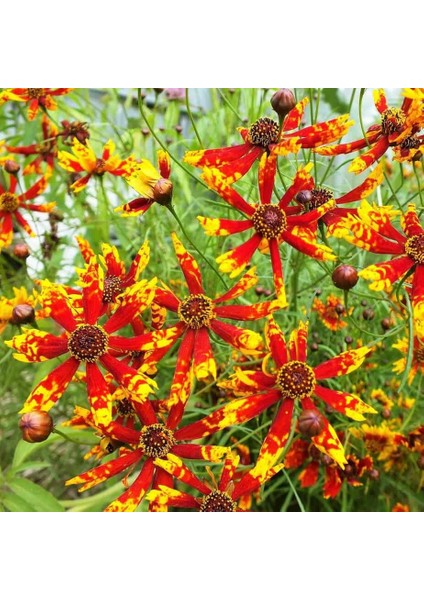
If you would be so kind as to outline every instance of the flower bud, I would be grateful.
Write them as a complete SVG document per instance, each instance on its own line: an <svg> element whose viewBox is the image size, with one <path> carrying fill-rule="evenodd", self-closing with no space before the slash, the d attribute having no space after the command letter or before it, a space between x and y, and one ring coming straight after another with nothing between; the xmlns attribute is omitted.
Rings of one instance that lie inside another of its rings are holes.
<svg viewBox="0 0 424 600"><path fill-rule="evenodd" d="M353 343L353 338L350 336L346 336L344 339L345 343L349 345Z"/></svg>
<svg viewBox="0 0 424 600"><path fill-rule="evenodd" d="M384 408L381 413L381 416L385 419L389 419L391 415L391 411L387 408Z"/></svg>
<svg viewBox="0 0 424 600"><path fill-rule="evenodd" d="M173 184L169 179L161 178L155 184L153 192L154 200L160 204L165 206L171 203L172 199L173 191Z"/></svg>
<svg viewBox="0 0 424 600"><path fill-rule="evenodd" d="M313 198L312 192L309 190L303 190L299 192L298 192L295 197L296 201L300 203L302 206L306 206L312 202Z"/></svg>
<svg viewBox="0 0 424 600"><path fill-rule="evenodd" d="M374 318L375 314L374 310L370 309L372 308L366 308L362 313L363 319L366 320L371 320Z"/></svg>
<svg viewBox="0 0 424 600"><path fill-rule="evenodd" d="M257 286L255 289L255 291L256 295L260 296L263 295L265 290L264 290L263 286Z"/></svg>
<svg viewBox="0 0 424 600"><path fill-rule="evenodd" d="M292 91L286 88L282 88L273 94L271 101L271 105L274 110L278 115L281 120L296 106L296 100L294 95Z"/></svg>
<svg viewBox="0 0 424 600"><path fill-rule="evenodd" d="M26 324L34 322L35 318L35 312L33 307L27 304L18 304L13 308L12 312L12 316L9 322L14 325L19 325Z"/></svg>
<svg viewBox="0 0 424 600"><path fill-rule="evenodd" d="M30 443L40 442L46 440L49 436L53 429L53 421L50 415L44 411L34 411L23 414L19 422L19 426L22 432L22 436L24 440Z"/></svg>
<svg viewBox="0 0 424 600"><path fill-rule="evenodd" d="M384 318L383 320L382 318L381 325L382 329L385 331L389 330L391 327L391 320L388 318Z"/></svg>
<svg viewBox="0 0 424 600"><path fill-rule="evenodd" d="M305 435L312 437L318 435L323 429L325 424L323 416L316 410L312 409L305 409L300 415L298 419L298 427L300 432Z"/></svg>
<svg viewBox="0 0 424 600"><path fill-rule="evenodd" d="M23 260L27 258L30 254L30 249L27 244L23 243L18 243L14 245L13 250L12 250L14 255L18 258Z"/></svg>
<svg viewBox="0 0 424 600"><path fill-rule="evenodd" d="M20 165L15 161L10 159L5 161L4 165L4 169L7 173L15 175L16 174L20 171Z"/></svg>
<svg viewBox="0 0 424 600"><path fill-rule="evenodd" d="M335 306L335 311L338 315L342 315L345 311L345 308L343 304L339 303Z"/></svg>
<svg viewBox="0 0 424 600"><path fill-rule="evenodd" d="M370 470L368 474L371 479L374 480L378 480L380 475L379 470L374 468Z"/></svg>
<svg viewBox="0 0 424 600"><path fill-rule="evenodd" d="M317 351L319 349L319 345L315 342L313 342L310 346L311 351Z"/></svg>
<svg viewBox="0 0 424 600"><path fill-rule="evenodd" d="M332 280L334 284L337 288L345 290L349 290L355 286L358 280L358 276L357 271L353 266L342 264L335 268L332 274Z"/></svg>

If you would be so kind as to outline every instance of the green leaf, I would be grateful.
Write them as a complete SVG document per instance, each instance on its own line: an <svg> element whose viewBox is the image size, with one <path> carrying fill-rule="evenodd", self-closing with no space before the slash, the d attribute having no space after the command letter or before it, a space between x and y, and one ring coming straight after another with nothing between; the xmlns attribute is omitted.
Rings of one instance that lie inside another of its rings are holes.
<svg viewBox="0 0 424 600"><path fill-rule="evenodd" d="M339 94L339 90L336 88L322 88L321 93L322 98L331 106L335 113L344 114L349 111L349 105Z"/></svg>
<svg viewBox="0 0 424 600"><path fill-rule="evenodd" d="M1 498L1 502L9 512L34 512L34 508L28 503L24 500L15 494L9 492L5 492Z"/></svg>
<svg viewBox="0 0 424 600"><path fill-rule="evenodd" d="M62 512L64 509L56 498L49 492L37 484L27 479L17 477L8 483L8 485L13 492L22 500L30 505L31 508L37 512Z"/></svg>
<svg viewBox="0 0 424 600"><path fill-rule="evenodd" d="M32 461L28 462L24 462L16 467L9 469L7 473L7 479L13 479L16 474L23 471L28 470L35 471L51 467L51 463L46 461Z"/></svg>

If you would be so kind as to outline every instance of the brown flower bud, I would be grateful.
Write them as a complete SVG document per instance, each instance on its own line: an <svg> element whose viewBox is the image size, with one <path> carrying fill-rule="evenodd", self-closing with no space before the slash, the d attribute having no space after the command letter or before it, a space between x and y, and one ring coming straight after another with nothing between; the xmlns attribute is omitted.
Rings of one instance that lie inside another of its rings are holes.
<svg viewBox="0 0 424 600"><path fill-rule="evenodd" d="M391 411L387 408L384 408L381 413L381 416L385 419L389 419L391 415Z"/></svg>
<svg viewBox="0 0 424 600"><path fill-rule="evenodd" d="M255 291L256 295L260 296L263 295L265 290L264 290L263 286L257 286L255 289Z"/></svg>
<svg viewBox="0 0 424 600"><path fill-rule="evenodd" d="M335 311L338 315L342 315L345 311L345 308L343 304L339 303L335 306Z"/></svg>
<svg viewBox="0 0 424 600"><path fill-rule="evenodd" d="M165 206L171 203L172 199L173 191L173 184L169 179L161 178L155 184L153 192L154 200L160 204Z"/></svg>
<svg viewBox="0 0 424 600"><path fill-rule="evenodd" d="M14 255L18 258L23 260L27 258L30 254L30 249L27 244L23 243L18 243L14 245L13 250L12 250Z"/></svg>
<svg viewBox="0 0 424 600"><path fill-rule="evenodd" d="M323 416L316 410L312 409L303 410L298 419L298 427L300 432L305 435L312 437L317 435L323 430L325 423Z"/></svg>
<svg viewBox="0 0 424 600"><path fill-rule="evenodd" d="M334 284L337 288L345 290L349 290L355 286L358 280L358 276L357 271L353 266L342 264L335 268L332 274L332 280Z"/></svg>
<svg viewBox="0 0 424 600"><path fill-rule="evenodd" d="M141 131L142 135L146 137L150 134L150 130L147 128L142 128Z"/></svg>
<svg viewBox="0 0 424 600"><path fill-rule="evenodd" d="M321 462L324 466L328 466L332 464L333 463L333 459L329 456L325 454L322 454L321 457Z"/></svg>
<svg viewBox="0 0 424 600"><path fill-rule="evenodd" d="M317 351L319 349L319 345L315 342L313 342L310 346L311 351Z"/></svg>
<svg viewBox="0 0 424 600"><path fill-rule="evenodd" d="M271 106L282 120L296 105L296 101L295 97L293 93L290 89L282 88L273 94L271 101Z"/></svg>
<svg viewBox="0 0 424 600"><path fill-rule="evenodd" d="M264 289L264 292L263 293L265 297L268 297L272 295L272 290L268 289Z"/></svg>
<svg viewBox="0 0 424 600"><path fill-rule="evenodd" d="M381 325L382 329L385 331L389 330L391 327L391 320L388 318L384 318L383 320L382 318Z"/></svg>
<svg viewBox="0 0 424 600"><path fill-rule="evenodd" d="M346 336L344 339L345 343L349 345L353 343L353 338L350 336Z"/></svg>
<svg viewBox="0 0 424 600"><path fill-rule="evenodd" d="M5 161L4 165L4 169L7 173L15 175L16 174L20 171L20 165L15 161L10 159Z"/></svg>
<svg viewBox="0 0 424 600"><path fill-rule="evenodd" d="M364 299L361 301L361 305L365 307L368 306L368 302Z"/></svg>
<svg viewBox="0 0 424 600"><path fill-rule="evenodd" d="M30 323L35 320L35 312L33 307L27 304L19 304L14 307L12 311L12 316L9 322L14 325L20 325Z"/></svg>
<svg viewBox="0 0 424 600"><path fill-rule="evenodd" d="M374 318L375 314L374 310L370 309L372 308L366 308L362 313L363 319L366 320L371 320Z"/></svg>
<svg viewBox="0 0 424 600"><path fill-rule="evenodd" d="M53 429L53 421L50 415L44 411L33 411L24 414L19 421L19 426L22 432L22 436L25 441L32 443L44 441L48 438Z"/></svg>
<svg viewBox="0 0 424 600"><path fill-rule="evenodd" d="M312 202L313 196L311 191L309 190L302 190L296 194L295 198L297 202L304 206L309 204Z"/></svg>
<svg viewBox="0 0 424 600"><path fill-rule="evenodd" d="M371 479L374 480L378 480L380 475L379 470L374 468L370 470L368 474Z"/></svg>
<svg viewBox="0 0 424 600"><path fill-rule="evenodd" d="M181 125L177 124L175 127L175 131L179 134L181 134L183 130L183 127Z"/></svg>

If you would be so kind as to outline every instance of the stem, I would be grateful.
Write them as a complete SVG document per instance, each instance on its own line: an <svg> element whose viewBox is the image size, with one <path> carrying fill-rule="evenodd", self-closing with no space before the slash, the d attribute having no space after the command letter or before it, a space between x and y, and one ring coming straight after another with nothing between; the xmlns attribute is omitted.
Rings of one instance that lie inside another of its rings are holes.
<svg viewBox="0 0 424 600"><path fill-rule="evenodd" d="M240 115L226 97L223 93L218 87L217 90L220 95L224 101L230 109L240 122L242 122L242 118Z"/></svg>
<svg viewBox="0 0 424 600"><path fill-rule="evenodd" d="M189 88L186 88L185 95L185 101L187 112L188 115L192 125L194 131L201 148L204 148L204 144L203 144L194 121L189 101Z"/></svg>

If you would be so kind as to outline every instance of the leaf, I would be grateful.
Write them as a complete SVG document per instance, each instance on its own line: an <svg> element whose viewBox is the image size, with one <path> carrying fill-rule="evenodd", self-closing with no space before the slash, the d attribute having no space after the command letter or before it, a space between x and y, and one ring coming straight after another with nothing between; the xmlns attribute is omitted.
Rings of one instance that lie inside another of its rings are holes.
<svg viewBox="0 0 424 600"><path fill-rule="evenodd" d="M330 105L334 112L340 114L344 114L349 112L349 105L339 94L339 90L336 88L322 88L321 93L322 98Z"/></svg>
<svg viewBox="0 0 424 600"><path fill-rule="evenodd" d="M23 471L28 470L35 471L51 467L51 463L46 461L31 461L29 462L25 462L21 464L14 468L11 468L7 473L7 478L13 479L16 474Z"/></svg>
<svg viewBox="0 0 424 600"><path fill-rule="evenodd" d="M63 508L56 498L49 492L37 484L27 479L17 477L7 484L13 492L21 499L30 505L31 508L37 512L64 512Z"/></svg>
<svg viewBox="0 0 424 600"><path fill-rule="evenodd" d="M1 502L9 512L35 512L31 505L21 498L15 494L9 492L5 492L1 498Z"/></svg>

